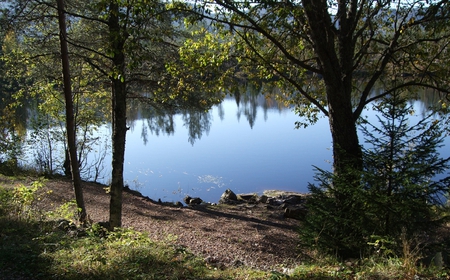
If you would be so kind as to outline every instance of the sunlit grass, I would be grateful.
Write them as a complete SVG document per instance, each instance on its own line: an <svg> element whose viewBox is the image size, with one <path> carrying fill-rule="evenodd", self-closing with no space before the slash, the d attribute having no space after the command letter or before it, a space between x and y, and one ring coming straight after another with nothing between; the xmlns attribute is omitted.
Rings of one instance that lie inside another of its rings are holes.
<svg viewBox="0 0 450 280"><path fill-rule="evenodd" d="M176 250L169 245L152 243L144 234L131 230L121 230L110 233L106 238L94 236L92 232L88 236L71 241L70 246L65 246L54 252L47 254L47 257L53 260L52 271L49 272L53 275L70 276L70 279L178 279L189 279L189 277L197 277L207 275L208 271L203 267L200 259L185 251Z"/></svg>

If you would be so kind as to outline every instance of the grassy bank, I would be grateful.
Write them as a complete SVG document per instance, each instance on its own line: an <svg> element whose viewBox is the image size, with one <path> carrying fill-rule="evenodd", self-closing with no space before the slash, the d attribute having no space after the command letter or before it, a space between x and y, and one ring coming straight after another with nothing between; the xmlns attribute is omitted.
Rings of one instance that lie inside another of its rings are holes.
<svg viewBox="0 0 450 280"><path fill-rule="evenodd" d="M432 267L425 268L414 265L419 256L411 252L408 258L381 257L359 260L350 260L343 263L335 261L332 257L314 256L311 262L299 264L295 269L281 272L256 270L243 266L230 268L226 267L218 267L199 256L193 254L186 248L172 243L173 236L167 236L167 240L156 242L150 239L147 234L130 229L119 229L113 232L107 232L97 224L84 228L76 227L72 222L76 210L73 202L68 202L54 211L48 212L41 211L35 207L35 202L47 194L38 191L45 182L37 181L32 183L18 184L13 188L0 185L0 279L448 279L448 269Z"/></svg>

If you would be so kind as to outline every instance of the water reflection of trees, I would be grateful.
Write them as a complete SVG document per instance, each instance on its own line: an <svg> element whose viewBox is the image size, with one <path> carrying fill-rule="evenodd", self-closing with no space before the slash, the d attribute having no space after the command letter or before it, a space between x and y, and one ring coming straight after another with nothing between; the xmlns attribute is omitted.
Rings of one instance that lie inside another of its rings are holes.
<svg viewBox="0 0 450 280"><path fill-rule="evenodd" d="M174 110L154 107L151 104L139 102L130 102L130 106L128 116L128 125L130 129L134 129L138 119L143 121L141 136L145 145L148 143L148 134L150 133L157 136L164 135L173 135L175 131L175 118L180 116L183 121L183 125L188 129L188 140L192 145L198 139L202 137L203 133L208 133L210 129L212 116L210 112L194 107Z"/></svg>
<svg viewBox="0 0 450 280"><path fill-rule="evenodd" d="M211 113L202 111L194 110L189 110L182 113L182 118L184 122L184 126L188 127L188 141L193 145L196 139L200 139L204 133L208 134L210 130L211 124Z"/></svg>
<svg viewBox="0 0 450 280"><path fill-rule="evenodd" d="M212 122L212 116L210 111L206 111L201 108L192 107L181 109L155 107L154 105L148 103L131 100L128 112L128 125L130 129L134 129L138 120L142 120L143 124L142 126L141 137L144 143L147 144L149 140L149 133L156 136L165 135L173 135L175 131L175 118L180 117L188 132L188 140L192 145L205 134L209 133ZM235 99L237 106L236 116L239 121L243 115L252 129L258 116L258 109L261 108L263 113L263 119L266 121L268 117L268 110L276 110L280 112L289 109L282 104L278 104L273 97L263 95L263 85L245 84L237 85L224 99ZM219 117L222 121L226 115L222 104L218 104L217 107Z"/></svg>
<svg viewBox="0 0 450 280"><path fill-rule="evenodd" d="M128 116L128 125L133 130L138 120L142 120L142 126L141 137L145 145L149 140L149 133L156 136L165 135L173 135L175 131L175 118L180 117L188 132L188 140L192 145L205 134L209 133L212 123L212 117L211 112L194 106L187 109L159 108L147 103L134 100L130 104ZM238 121L244 116L252 129L258 117L258 113L262 112L264 121L267 121L269 110L281 112L292 109L292 108L276 100L277 88L268 88L263 84L253 84L252 83L235 85L228 93L224 100L234 100L237 106L236 117ZM423 106L423 110L427 111L438 103L440 99L439 95L429 92L421 91L411 98L421 100ZM219 117L222 121L225 117L225 111L222 103L217 105L216 104Z"/></svg>
<svg viewBox="0 0 450 280"><path fill-rule="evenodd" d="M227 98L234 98L236 102L238 108L236 114L238 120L240 120L241 116L244 115L249 123L249 124L252 129L257 118L258 107L262 109L264 122L268 119L268 110L276 110L280 112L284 110L290 110L291 108L279 102L277 102L274 96L276 95L276 88L266 88L264 84L256 84L252 83L243 85L239 89L238 87L233 95Z"/></svg>

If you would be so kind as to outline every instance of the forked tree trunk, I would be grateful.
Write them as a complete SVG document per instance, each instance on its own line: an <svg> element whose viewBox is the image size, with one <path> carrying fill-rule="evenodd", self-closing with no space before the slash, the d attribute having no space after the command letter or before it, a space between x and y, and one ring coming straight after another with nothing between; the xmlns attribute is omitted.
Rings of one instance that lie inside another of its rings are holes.
<svg viewBox="0 0 450 280"><path fill-rule="evenodd" d="M339 175L348 176L348 184L359 184L357 172L362 169L362 154L357 133L356 122L352 106L352 91L354 43L352 39L352 29L355 19L350 11L357 4L357 0L344 5L349 5L349 11L339 19L340 28L338 33L335 28L336 23L332 21L328 13L328 5L327 0L302 0L304 6L310 28L311 39L314 43L317 56L322 71L326 89L326 95L328 103L328 114L330 127L333 143L333 150L334 174Z"/></svg>
<svg viewBox="0 0 450 280"><path fill-rule="evenodd" d="M59 26L60 32L60 38L61 54L63 73L64 93L66 108L66 125L69 154L73 185L75 192L76 201L78 209L80 209L79 216L80 223L86 223L87 215L84 202L80 173L77 156L76 138L73 103L71 85L70 70L69 63L68 50L66 38L67 38L66 29L64 5L64 0L57 0Z"/></svg>

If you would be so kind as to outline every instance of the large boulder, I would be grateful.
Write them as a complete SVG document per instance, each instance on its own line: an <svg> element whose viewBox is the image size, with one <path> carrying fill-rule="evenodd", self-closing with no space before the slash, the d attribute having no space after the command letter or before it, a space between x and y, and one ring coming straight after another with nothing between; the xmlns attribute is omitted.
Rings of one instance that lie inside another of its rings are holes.
<svg viewBox="0 0 450 280"><path fill-rule="evenodd" d="M238 198L237 196L232 190L228 189L221 195L221 197L218 203L225 204L234 204L238 202Z"/></svg>

